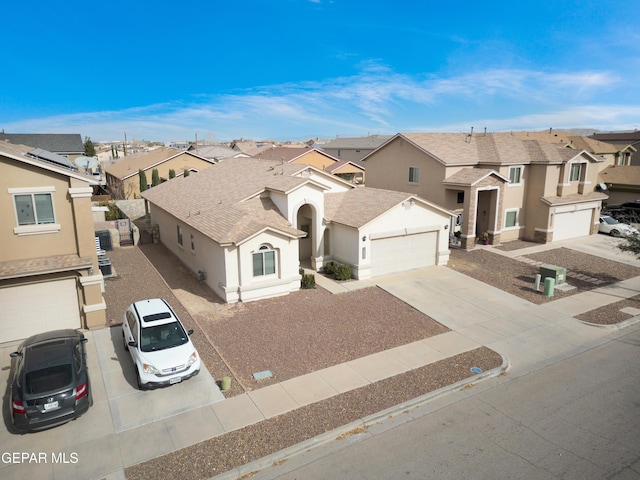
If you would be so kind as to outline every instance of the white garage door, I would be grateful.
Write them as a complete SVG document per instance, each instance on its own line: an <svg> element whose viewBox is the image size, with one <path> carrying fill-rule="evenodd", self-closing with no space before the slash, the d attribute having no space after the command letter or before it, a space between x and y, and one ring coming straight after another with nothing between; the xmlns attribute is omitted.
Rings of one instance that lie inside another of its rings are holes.
<svg viewBox="0 0 640 480"><path fill-rule="evenodd" d="M425 233L397 236L372 240L372 251L371 255L372 275L382 275L422 267L435 265L437 256L437 232L428 232Z"/></svg>
<svg viewBox="0 0 640 480"><path fill-rule="evenodd" d="M555 213L554 224L553 241L563 240L573 238L590 235L591 230L592 214L593 210L590 209L586 210L582 210L569 212Z"/></svg>
<svg viewBox="0 0 640 480"><path fill-rule="evenodd" d="M75 278L42 283L17 286L0 289L0 342L6 342L26 338L32 335L46 331L64 328L81 328Z"/></svg>

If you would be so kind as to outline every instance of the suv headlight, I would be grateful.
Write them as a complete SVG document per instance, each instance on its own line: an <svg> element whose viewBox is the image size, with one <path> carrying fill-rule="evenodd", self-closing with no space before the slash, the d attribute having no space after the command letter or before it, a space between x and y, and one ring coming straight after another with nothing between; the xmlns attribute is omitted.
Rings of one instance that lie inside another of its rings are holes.
<svg viewBox="0 0 640 480"><path fill-rule="evenodd" d="M194 351L190 356L187 362L187 366L189 366L193 364L197 361L197 353Z"/></svg>
<svg viewBox="0 0 640 480"><path fill-rule="evenodd" d="M158 369L157 370L154 366L145 363L144 365L143 363L143 369L145 373L150 374L158 374L160 373Z"/></svg>

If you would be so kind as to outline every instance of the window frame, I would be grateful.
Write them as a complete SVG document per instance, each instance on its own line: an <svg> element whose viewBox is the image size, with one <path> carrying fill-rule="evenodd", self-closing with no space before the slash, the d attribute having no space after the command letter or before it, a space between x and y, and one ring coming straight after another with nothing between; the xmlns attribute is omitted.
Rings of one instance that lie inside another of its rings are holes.
<svg viewBox="0 0 640 480"><path fill-rule="evenodd" d="M176 229L177 237L177 242L179 246L179 247L183 248L183 234L182 229L180 225L177 225L177 231Z"/></svg>
<svg viewBox="0 0 640 480"><path fill-rule="evenodd" d="M518 186L522 185L524 166L522 165L514 165L509 167L508 178L509 176L509 181L508 185L511 186ZM519 172L518 174L518 178L517 182L512 180L512 172L517 172L515 171Z"/></svg>
<svg viewBox="0 0 640 480"><path fill-rule="evenodd" d="M15 221L14 234L21 235L44 234L60 232L61 226L57 222L56 216L55 199L54 200L55 187L51 186L45 186L41 187L9 188L8 192L12 197ZM30 196L31 207L33 210L34 223L21 223L20 215L18 210L17 197ZM36 198L39 194L48 196L52 217L52 221L38 221L38 212Z"/></svg>
<svg viewBox="0 0 640 480"><path fill-rule="evenodd" d="M408 183L414 185L419 185L420 183L420 167L416 166L409 166L408 177Z"/></svg>
<svg viewBox="0 0 640 480"><path fill-rule="evenodd" d="M519 213L520 209L518 208L514 208L510 209L505 209L504 218L504 226L505 230L508 229L515 229L520 227L519 222ZM509 214L515 214L514 223L513 225L508 225L508 221L507 221Z"/></svg>
<svg viewBox="0 0 640 480"><path fill-rule="evenodd" d="M276 250L268 245L262 244L256 251L252 252L252 274L254 278L273 276L277 274L277 263ZM267 271L268 265L266 260L267 256L271 256L272 263L271 267L273 271ZM256 273L256 261L259 256L260 258L260 273Z"/></svg>
<svg viewBox="0 0 640 480"><path fill-rule="evenodd" d="M582 163L573 163L570 165L569 174L569 182L577 182L581 181L582 176L582 172L583 166L586 164ZM577 172L577 178L574 178L574 172Z"/></svg>

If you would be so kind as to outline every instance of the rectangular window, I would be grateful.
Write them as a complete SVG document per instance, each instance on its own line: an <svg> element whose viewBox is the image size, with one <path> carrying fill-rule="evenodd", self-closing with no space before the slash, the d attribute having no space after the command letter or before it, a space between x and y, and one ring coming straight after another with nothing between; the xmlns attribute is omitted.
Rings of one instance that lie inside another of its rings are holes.
<svg viewBox="0 0 640 480"><path fill-rule="evenodd" d="M419 182L419 167L409 167L409 183L418 184Z"/></svg>
<svg viewBox="0 0 640 480"><path fill-rule="evenodd" d="M510 167L509 172L509 178L510 184L516 184L516 185L521 183L522 169L521 165L516 167Z"/></svg>
<svg viewBox="0 0 640 480"><path fill-rule="evenodd" d="M270 250L264 250L253 254L253 276L260 276L272 274L275 274L275 252Z"/></svg>
<svg viewBox="0 0 640 480"><path fill-rule="evenodd" d="M510 210L512 211L507 211L505 214L505 228L513 227L517 226L517 217L518 211L516 210Z"/></svg>
<svg viewBox="0 0 640 480"><path fill-rule="evenodd" d="M191 233L190 238L191 251L194 252L195 252L195 242L194 237Z"/></svg>
<svg viewBox="0 0 640 480"><path fill-rule="evenodd" d="M180 226L178 224L177 229L177 241L180 246L183 246L183 241L182 230Z"/></svg>
<svg viewBox="0 0 640 480"><path fill-rule="evenodd" d="M581 174L582 164L572 164L571 167L570 172L570 176L569 180L572 181L580 181Z"/></svg>
<svg viewBox="0 0 640 480"><path fill-rule="evenodd" d="M462 191L457 193L457 204L460 204L464 203L464 191Z"/></svg>
<svg viewBox="0 0 640 480"><path fill-rule="evenodd" d="M14 199L19 226L32 225L51 224L55 223L55 218L53 208L51 193L35 193L33 194L19 194L14 196Z"/></svg>

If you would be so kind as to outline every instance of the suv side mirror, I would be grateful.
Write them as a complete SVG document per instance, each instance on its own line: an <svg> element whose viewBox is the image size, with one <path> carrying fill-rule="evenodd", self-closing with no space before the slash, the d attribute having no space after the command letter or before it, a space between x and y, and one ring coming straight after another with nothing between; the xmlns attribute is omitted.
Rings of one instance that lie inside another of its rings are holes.
<svg viewBox="0 0 640 480"><path fill-rule="evenodd" d="M137 342L133 341L129 341L128 344L131 347L137 348L138 347Z"/></svg>

